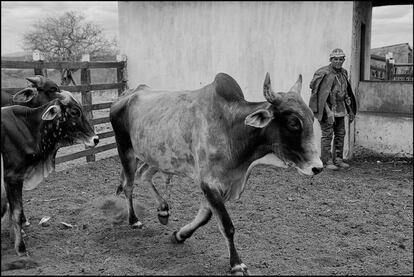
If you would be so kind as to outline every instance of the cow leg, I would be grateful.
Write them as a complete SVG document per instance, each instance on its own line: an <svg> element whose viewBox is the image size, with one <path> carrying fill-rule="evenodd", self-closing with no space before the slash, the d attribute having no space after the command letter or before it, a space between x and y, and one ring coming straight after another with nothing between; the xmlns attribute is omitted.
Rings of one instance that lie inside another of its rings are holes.
<svg viewBox="0 0 414 277"><path fill-rule="evenodd" d="M21 226L23 227L26 227L30 225L30 223L25 216L23 207L22 206L21 219L21 224L22 222ZM21 232L23 237L26 237L27 235L22 227Z"/></svg>
<svg viewBox="0 0 414 277"><path fill-rule="evenodd" d="M23 206L22 208L22 212L20 217L21 219L21 224L22 228L21 229L22 237L26 237L27 235L24 230L23 227L23 226L27 226L29 225L25 225L25 218L23 214ZM13 215L11 211L9 213L9 223L12 224L13 220ZM13 228L13 225L12 226Z"/></svg>
<svg viewBox="0 0 414 277"><path fill-rule="evenodd" d="M157 213L158 211L158 218L161 224L165 225L168 224L169 212L169 206L167 202L162 197L157 190L152 180L153 176L158 172L158 169L153 167L148 166L147 164L143 164L138 170L141 176L141 179L143 183L149 187L152 194L155 199L157 200L158 204ZM167 179L168 185L170 181L170 178Z"/></svg>
<svg viewBox="0 0 414 277"><path fill-rule="evenodd" d="M247 267L241 260L235 247L234 240L235 229L229 214L228 213L224 204L224 201L222 197L220 192L216 189L210 187L207 183L202 183L201 188L212 210L218 221L219 228L222 234L226 238L230 258L231 274L238 274L249 275Z"/></svg>
<svg viewBox="0 0 414 277"><path fill-rule="evenodd" d="M212 213L208 203L204 198L200 204L200 207L197 214L197 215L193 221L181 228L178 232L176 230L173 234L173 238L175 242L179 243L183 243L187 238L191 237L194 232L200 227L204 225L211 219Z"/></svg>
<svg viewBox="0 0 414 277"><path fill-rule="evenodd" d="M12 189L9 189L9 202L11 218L14 231L15 239L14 247L17 254L19 256L27 255L26 248L25 244L22 237L21 217L22 209L22 184L11 185Z"/></svg>
<svg viewBox="0 0 414 277"><path fill-rule="evenodd" d="M135 175L135 172L137 168L137 161L134 155L132 147L125 151L124 152L122 148L118 143L118 151L119 155L123 168L121 172L121 183L120 187L122 186L126 199L128 208L128 215L129 225L134 229L138 228L142 228L142 223L138 219L135 213L133 205L133 187Z"/></svg>
<svg viewBox="0 0 414 277"><path fill-rule="evenodd" d="M30 223L27 219L24 213L24 210L22 206L21 220L22 224L22 226L29 226L30 224Z"/></svg>

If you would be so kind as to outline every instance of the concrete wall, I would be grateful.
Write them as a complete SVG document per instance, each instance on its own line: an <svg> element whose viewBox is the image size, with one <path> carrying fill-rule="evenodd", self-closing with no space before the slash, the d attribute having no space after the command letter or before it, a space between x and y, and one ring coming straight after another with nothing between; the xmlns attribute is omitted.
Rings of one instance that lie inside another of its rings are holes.
<svg viewBox="0 0 414 277"><path fill-rule="evenodd" d="M356 138L355 145L360 146L375 151L375 152L403 157L413 157L413 121L412 117L400 116L397 114L369 113L361 113L357 115L356 128Z"/></svg>
<svg viewBox="0 0 414 277"><path fill-rule="evenodd" d="M310 96L309 84L315 70L329 63L328 55L333 48L340 47L348 55L343 67L350 72L353 87L356 88L359 76L359 54L355 40L358 36L360 22L364 20L370 24L370 2L361 5L366 9L354 18L354 2L333 2L118 2L120 39L121 50L128 57L128 85L132 88L142 83L161 89L196 89L212 82L216 74L220 72L228 73L238 82L248 101L263 101L262 87L266 72L270 73L273 87L277 91L286 91L293 85L299 74L303 75L302 96L307 103ZM319 123L315 121L315 133L319 141L320 131ZM345 154L349 144L345 144ZM357 65L350 66L357 61ZM371 29L368 24L367 31Z"/></svg>
<svg viewBox="0 0 414 277"><path fill-rule="evenodd" d="M352 2L119 2L120 44L122 51L127 55L129 86L134 87L142 83L158 88L169 89L196 89L211 82L218 72L226 72L236 79L248 100L263 101L262 86L266 72L270 73L275 89L279 91L285 91L293 85L301 72L304 79L303 94L307 101L310 94L309 83L315 70L328 63L329 52L336 47L342 47L346 54L351 54L352 24ZM343 65L349 70L349 60Z"/></svg>
<svg viewBox="0 0 414 277"><path fill-rule="evenodd" d="M400 156L413 157L413 82L395 82L373 81L360 82L358 89L359 100L359 113L356 119L356 131L355 144L374 151L386 154L390 154Z"/></svg>
<svg viewBox="0 0 414 277"><path fill-rule="evenodd" d="M359 110L362 112L391 113L401 116L413 117L413 82L395 82L373 81L360 82L358 87L359 97Z"/></svg>
<svg viewBox="0 0 414 277"><path fill-rule="evenodd" d="M369 65L370 57L371 40L372 18L372 3L367 1L364 2L355 0L353 9L352 28L352 51L350 57L350 67L349 76L351 85L356 96L358 99L358 92L356 88L361 80L369 80L370 76L370 63ZM346 117L346 139L344 145L344 157L351 158L353 154L353 150L355 142L355 134L356 120L350 125ZM364 24L365 26L365 35L363 36L361 29Z"/></svg>

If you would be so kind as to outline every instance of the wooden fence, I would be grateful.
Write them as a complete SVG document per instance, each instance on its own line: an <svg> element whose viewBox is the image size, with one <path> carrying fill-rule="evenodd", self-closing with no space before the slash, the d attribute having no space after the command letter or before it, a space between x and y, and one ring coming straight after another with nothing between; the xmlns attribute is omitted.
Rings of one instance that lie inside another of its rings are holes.
<svg viewBox="0 0 414 277"><path fill-rule="evenodd" d="M81 69L81 84L73 86L58 86L63 90L81 93L81 102L87 118L92 126L110 122L109 116L100 118L93 118L93 110L109 109L113 102L109 102L92 104L92 91L101 90L118 89L118 96L125 90L126 86L125 75L126 61L106 62L55 62L33 61L5 61L1 60L1 69L34 69L34 75L46 75L46 69ZM87 162L95 161L95 154L101 152L116 148L116 142L103 145L62 156L56 158L56 163L61 163L80 158L85 157ZM91 74L90 70L97 68L116 68L117 74L117 83L101 84L91 84ZM106 138L115 136L113 131L107 131L109 132L97 133L100 139ZM2 91L11 94L15 93L24 88L2 88Z"/></svg>
<svg viewBox="0 0 414 277"><path fill-rule="evenodd" d="M398 81L413 81L413 63L394 63L393 60L379 55L371 54L371 61L377 61L375 65L371 63L370 70L370 79L373 80ZM409 69L404 73L397 72L399 68L404 68L404 67Z"/></svg>

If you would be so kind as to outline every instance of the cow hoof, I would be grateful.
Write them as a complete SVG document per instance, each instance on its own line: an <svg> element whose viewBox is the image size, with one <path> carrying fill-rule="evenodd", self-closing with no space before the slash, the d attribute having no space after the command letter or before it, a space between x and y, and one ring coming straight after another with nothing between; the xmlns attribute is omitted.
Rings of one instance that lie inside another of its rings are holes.
<svg viewBox="0 0 414 277"><path fill-rule="evenodd" d="M237 265L232 268L231 271L231 275L245 276L249 276L250 274L248 270L246 265L242 263L242 264Z"/></svg>
<svg viewBox="0 0 414 277"><path fill-rule="evenodd" d="M26 227L30 225L30 222L28 221L26 221L21 225Z"/></svg>
<svg viewBox="0 0 414 277"><path fill-rule="evenodd" d="M168 211L161 211L159 212L158 213L158 219L161 224L166 225L168 224L169 216L169 215Z"/></svg>
<svg viewBox="0 0 414 277"><path fill-rule="evenodd" d="M140 221L138 221L130 226L132 227L130 228L135 229L142 229L143 225Z"/></svg>
<svg viewBox="0 0 414 277"><path fill-rule="evenodd" d="M27 235L23 229L21 229L21 233L23 238L27 237Z"/></svg>
<svg viewBox="0 0 414 277"><path fill-rule="evenodd" d="M185 240L186 239L180 240L177 238L177 233L179 232L175 231L174 231L171 237L171 242L175 244L180 244L184 242Z"/></svg>

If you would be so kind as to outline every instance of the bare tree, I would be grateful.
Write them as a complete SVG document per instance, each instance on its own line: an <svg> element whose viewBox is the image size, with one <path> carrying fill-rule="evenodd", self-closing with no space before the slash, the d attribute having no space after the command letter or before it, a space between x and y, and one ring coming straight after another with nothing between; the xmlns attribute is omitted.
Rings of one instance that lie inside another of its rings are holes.
<svg viewBox="0 0 414 277"><path fill-rule="evenodd" d="M23 49L32 51L37 50L42 52L47 61L79 61L83 54L89 54L92 59L98 56L115 55L118 51L116 39L109 40L104 36L102 27L92 22L86 21L82 14L73 11L66 13L59 17L48 17L39 21L34 25L34 29L29 31L23 35ZM61 69L62 84L66 85L73 81L72 74L78 69Z"/></svg>

